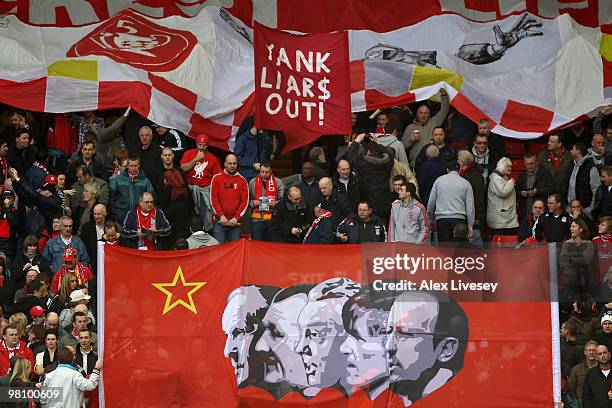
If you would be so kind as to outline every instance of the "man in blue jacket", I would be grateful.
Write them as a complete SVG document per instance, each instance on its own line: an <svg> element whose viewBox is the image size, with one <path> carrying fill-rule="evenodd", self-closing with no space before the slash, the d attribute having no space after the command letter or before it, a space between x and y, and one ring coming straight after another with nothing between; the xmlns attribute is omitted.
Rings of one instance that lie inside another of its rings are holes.
<svg viewBox="0 0 612 408"><path fill-rule="evenodd" d="M256 177L259 173L261 163L268 160L272 150L272 138L267 134L253 126L250 129L239 135L235 146L234 153L238 157L239 169L239 173L248 181Z"/></svg>

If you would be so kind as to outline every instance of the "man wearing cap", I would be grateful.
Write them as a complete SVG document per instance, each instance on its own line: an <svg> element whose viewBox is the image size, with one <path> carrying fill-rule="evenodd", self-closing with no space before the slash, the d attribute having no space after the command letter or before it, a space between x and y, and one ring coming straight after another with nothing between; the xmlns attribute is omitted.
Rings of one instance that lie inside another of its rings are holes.
<svg viewBox="0 0 612 408"><path fill-rule="evenodd" d="M428 216L430 220L435 220L431 226L436 228L438 236L438 242L442 243L451 242L453 238L454 227L458 224L467 224L469 238L472 234L475 214L473 193L472 188L469 182L459 175L459 162L453 161L448 164L448 174L441 176L435 181L430 194L427 205Z"/></svg>
<svg viewBox="0 0 612 408"><path fill-rule="evenodd" d="M80 238L72 234L73 224L73 220L69 217L65 216L60 218L60 234L48 241L44 248L43 255L50 262L52 274L55 274L63 266L65 255L65 251L67 248L71 248L75 250L75 255L77 255L79 263L85 265L89 265L90 260L83 242Z"/></svg>
<svg viewBox="0 0 612 408"><path fill-rule="evenodd" d="M95 321L95 317L89 309L88 305L91 298L91 296L86 293L84 289L78 289L71 292L70 296L69 307L62 310L59 317L59 323L61 327L68 327L72 322L74 313L80 311L86 314L88 318L93 324Z"/></svg>
<svg viewBox="0 0 612 408"><path fill-rule="evenodd" d="M44 325L46 309L41 306L33 306L30 310L29 314L32 320L32 325Z"/></svg>
<svg viewBox="0 0 612 408"><path fill-rule="evenodd" d="M181 169L187 173L189 187L193 195L196 211L200 216L204 225L204 231L211 231L213 227L212 218L212 206L210 200L210 186L212 178L215 174L219 174L222 170L216 157L211 153L207 151L209 139L206 134L200 134L196 136L196 144L197 148L186 151L181 160Z"/></svg>
<svg viewBox="0 0 612 408"><path fill-rule="evenodd" d="M77 251L75 248L67 247L64 252L63 259L64 265L57 270L53 278L51 285L50 290L55 293L59 291L61 282L64 276L69 273L74 274L77 278L79 287L85 286L89 281L93 279L93 274L88 266L77 261Z"/></svg>
<svg viewBox="0 0 612 408"><path fill-rule="evenodd" d="M600 321L602 332L593 338L597 343L601 345L605 345L609 350L612 349L612 311L608 310L603 315Z"/></svg>

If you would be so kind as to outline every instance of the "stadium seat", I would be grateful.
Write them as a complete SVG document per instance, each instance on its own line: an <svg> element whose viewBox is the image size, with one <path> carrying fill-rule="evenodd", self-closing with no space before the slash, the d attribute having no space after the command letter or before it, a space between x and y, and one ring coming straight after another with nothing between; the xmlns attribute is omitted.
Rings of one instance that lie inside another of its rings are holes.
<svg viewBox="0 0 612 408"><path fill-rule="evenodd" d="M547 144L545 143L538 143L533 142L529 143L529 152L531 153L538 154L542 151L547 149Z"/></svg>
<svg viewBox="0 0 612 408"><path fill-rule="evenodd" d="M524 163L524 160L520 159L514 159L513 161L512 159L513 168L512 166L513 173L520 173L526 170Z"/></svg>
<svg viewBox="0 0 612 408"><path fill-rule="evenodd" d="M514 159L522 159L525 154L525 147L523 142L521 141L505 138L503 139L507 157Z"/></svg>

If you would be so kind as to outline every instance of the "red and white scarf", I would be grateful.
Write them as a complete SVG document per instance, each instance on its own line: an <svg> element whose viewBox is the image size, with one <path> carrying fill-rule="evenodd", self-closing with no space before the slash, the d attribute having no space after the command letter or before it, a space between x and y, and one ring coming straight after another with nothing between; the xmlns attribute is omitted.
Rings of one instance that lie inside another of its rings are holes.
<svg viewBox="0 0 612 408"><path fill-rule="evenodd" d="M70 269L64 264L56 273L51 284L50 290L55 293L59 292L59 287L61 282L63 278L66 274L72 274L76 276L78 282L78 286L81 287L85 285L89 281L93 278L92 272L84 265L77 261L74 268Z"/></svg>
<svg viewBox="0 0 612 408"><path fill-rule="evenodd" d="M32 163L34 164L32 165L41 169L45 172L46 175L49 175L50 173L46 166L41 163L37 162Z"/></svg>
<svg viewBox="0 0 612 408"><path fill-rule="evenodd" d="M156 209L154 206L149 213L146 214L142 212L140 205L137 205L136 212L137 212L137 216L138 230L141 230L142 228L151 229L152 225L152 220L155 220L156 216ZM155 243L145 238L143 241L148 250L155 250Z"/></svg>
<svg viewBox="0 0 612 408"><path fill-rule="evenodd" d="M2 346L7 350L9 359L13 357L19 350L20 348L21 342L18 342L16 346L13 348L9 348L5 341L3 339L2 341Z"/></svg>
<svg viewBox="0 0 612 408"><path fill-rule="evenodd" d="M330 217L333 215L331 211L325 210L324 211L319 217L318 217L313 221L305 237L303 242L306 243L308 238L313 230L315 229L318 224L322 219Z"/></svg>
<svg viewBox="0 0 612 408"><path fill-rule="evenodd" d="M254 195L255 199L260 199L262 196L272 198L276 202L278 199L278 191L277 184L273 175L270 173L270 178L266 184L266 188L262 195L263 185L264 182L260 174L255 179L254 191ZM270 220L273 212L272 209L263 212L263 216L259 208L254 208L252 214L252 218L259 219Z"/></svg>

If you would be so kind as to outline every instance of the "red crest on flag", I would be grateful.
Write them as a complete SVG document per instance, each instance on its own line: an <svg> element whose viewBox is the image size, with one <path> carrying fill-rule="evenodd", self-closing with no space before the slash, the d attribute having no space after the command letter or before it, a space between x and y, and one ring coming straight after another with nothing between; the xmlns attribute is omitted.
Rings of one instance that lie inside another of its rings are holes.
<svg viewBox="0 0 612 408"><path fill-rule="evenodd" d="M80 57L90 55L99 55L106 56L118 62L127 64L137 68L158 72L174 70L187 58L198 41L192 33L161 26L131 10L126 10L103 23L85 37L72 46L67 53L67 57Z"/></svg>

